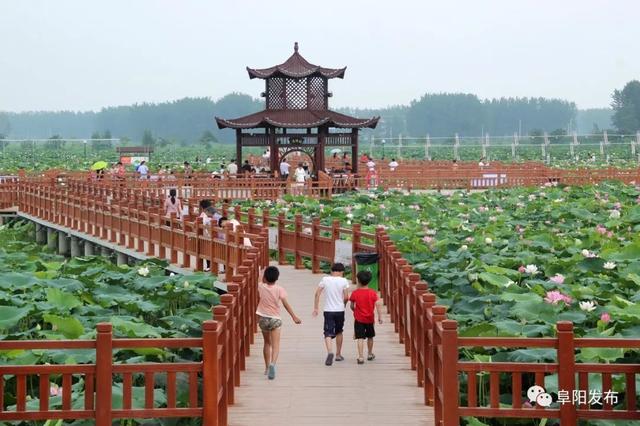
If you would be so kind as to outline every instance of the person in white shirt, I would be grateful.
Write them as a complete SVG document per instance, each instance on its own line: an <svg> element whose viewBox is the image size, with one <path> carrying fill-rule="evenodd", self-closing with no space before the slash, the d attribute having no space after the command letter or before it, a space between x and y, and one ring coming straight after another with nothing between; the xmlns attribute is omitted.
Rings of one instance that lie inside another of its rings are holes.
<svg viewBox="0 0 640 426"><path fill-rule="evenodd" d="M147 165L146 166L146 161L142 161L138 167L137 170L140 176L140 179L147 179L148 177L149 169Z"/></svg>
<svg viewBox="0 0 640 426"><path fill-rule="evenodd" d="M366 163L368 169L375 168L375 163L370 157L368 161L367 163L367 165Z"/></svg>
<svg viewBox="0 0 640 426"><path fill-rule="evenodd" d="M327 357L324 364L328 366L332 365L334 359L333 346L333 339L336 340L335 362L345 360L341 354L343 339L343 332L345 316L345 308L348 298L349 281L344 278L345 266L341 263L333 263L331 270L331 275L325 277L321 280L315 293L313 316L318 317L320 297L323 292L325 293L324 310L324 339L327 352Z"/></svg>
<svg viewBox="0 0 640 426"><path fill-rule="evenodd" d="M236 175L238 171L238 167L235 161L236 160L231 160L231 161L227 167L227 171L228 171L230 175Z"/></svg>
<svg viewBox="0 0 640 426"><path fill-rule="evenodd" d="M393 157L392 160L389 164L389 167L391 171L395 171L395 170L399 165L399 164Z"/></svg>
<svg viewBox="0 0 640 426"><path fill-rule="evenodd" d="M303 163L299 163L298 167L295 171L294 175L296 183L300 186L304 184L307 176L307 174L303 167Z"/></svg>
<svg viewBox="0 0 640 426"><path fill-rule="evenodd" d="M289 175L290 166L288 162L285 160L283 160L280 164L280 174L283 180L287 180Z"/></svg>

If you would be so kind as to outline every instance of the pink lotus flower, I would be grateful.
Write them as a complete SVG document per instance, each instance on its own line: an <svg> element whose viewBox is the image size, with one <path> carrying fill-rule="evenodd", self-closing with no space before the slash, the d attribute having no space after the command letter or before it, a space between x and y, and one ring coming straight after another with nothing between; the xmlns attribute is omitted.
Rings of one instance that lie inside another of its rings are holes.
<svg viewBox="0 0 640 426"><path fill-rule="evenodd" d="M526 271L526 269L524 265L522 265L518 268L518 272L521 273L525 273Z"/></svg>
<svg viewBox="0 0 640 426"><path fill-rule="evenodd" d="M616 202L616 204L615 202L613 208L617 210L620 210L622 206L620 202Z"/></svg>
<svg viewBox="0 0 640 426"><path fill-rule="evenodd" d="M612 238L614 234L613 233L612 231L608 231L606 235L608 238Z"/></svg>
<svg viewBox="0 0 640 426"><path fill-rule="evenodd" d="M426 243L430 243L434 240L433 239L431 236L424 236L423 239L424 242Z"/></svg>
<svg viewBox="0 0 640 426"><path fill-rule="evenodd" d="M565 277L561 274L557 274L550 278L551 283L552 282L560 285L564 283Z"/></svg>
<svg viewBox="0 0 640 426"><path fill-rule="evenodd" d="M571 297L567 296L556 290L552 291L547 291L546 296L544 299L547 303L556 305L560 302L564 302L566 304L571 304L572 302L573 301Z"/></svg>
<svg viewBox="0 0 640 426"><path fill-rule="evenodd" d="M379 207L381 209L385 209L386 208L384 204L380 204Z"/></svg>
<svg viewBox="0 0 640 426"><path fill-rule="evenodd" d="M57 384L52 384L50 387L50 396L58 396L62 397L63 393L63 389L56 385Z"/></svg>
<svg viewBox="0 0 640 426"><path fill-rule="evenodd" d="M470 242L474 242L474 237L469 237L465 238L465 241Z"/></svg>
<svg viewBox="0 0 640 426"><path fill-rule="evenodd" d="M480 206L478 209L478 211L483 212L485 212L489 210L489 208L485 206Z"/></svg>
<svg viewBox="0 0 640 426"><path fill-rule="evenodd" d="M601 321L606 324L610 322L611 321L611 317L609 313L608 312L604 312L601 314L600 321Z"/></svg>
<svg viewBox="0 0 640 426"><path fill-rule="evenodd" d="M601 225L599 223L596 227L596 232L602 235L603 235L607 233L607 229Z"/></svg>
<svg viewBox="0 0 640 426"><path fill-rule="evenodd" d="M352 207L348 206L346 207L345 208L345 212L347 213L351 213L352 211Z"/></svg>

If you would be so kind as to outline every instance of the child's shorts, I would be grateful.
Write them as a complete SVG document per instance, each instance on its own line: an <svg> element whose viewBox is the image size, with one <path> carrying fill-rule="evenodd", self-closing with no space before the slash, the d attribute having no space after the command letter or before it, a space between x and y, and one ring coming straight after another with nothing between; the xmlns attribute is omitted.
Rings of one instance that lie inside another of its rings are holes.
<svg viewBox="0 0 640 426"><path fill-rule="evenodd" d="M343 333L344 323L345 319L345 315L344 311L340 312L324 312L324 337L335 338L339 334Z"/></svg>
<svg viewBox="0 0 640 426"><path fill-rule="evenodd" d="M259 321L258 324L261 330L266 332L267 331L271 331L278 328L282 326L282 322L281 319L276 318L264 317L259 317Z"/></svg>
<svg viewBox="0 0 640 426"><path fill-rule="evenodd" d="M375 337L375 331L373 323L363 323L356 321L354 323L354 327L355 339L360 339L371 338Z"/></svg>

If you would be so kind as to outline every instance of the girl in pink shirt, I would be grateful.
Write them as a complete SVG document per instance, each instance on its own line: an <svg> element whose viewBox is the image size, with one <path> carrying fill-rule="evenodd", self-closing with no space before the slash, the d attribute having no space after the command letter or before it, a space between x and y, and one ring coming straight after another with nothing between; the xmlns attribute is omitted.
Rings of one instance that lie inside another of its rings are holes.
<svg viewBox="0 0 640 426"><path fill-rule="evenodd" d="M270 381L275 378L275 366L279 354L280 346L280 339L282 322L280 314L280 302L290 315L296 324L301 324L301 320L296 316L288 302L286 291L276 283L279 277L279 269L274 266L270 266L265 269L262 283L258 286L259 301L256 313L258 316L258 323L263 335L264 341L264 346L263 353L265 364L265 373Z"/></svg>
<svg viewBox="0 0 640 426"><path fill-rule="evenodd" d="M169 195L165 201L164 205L165 211L165 216L170 217L172 213L175 213L177 218L180 219L182 218L182 206L181 202L179 198L176 197L177 193L176 189L170 189Z"/></svg>

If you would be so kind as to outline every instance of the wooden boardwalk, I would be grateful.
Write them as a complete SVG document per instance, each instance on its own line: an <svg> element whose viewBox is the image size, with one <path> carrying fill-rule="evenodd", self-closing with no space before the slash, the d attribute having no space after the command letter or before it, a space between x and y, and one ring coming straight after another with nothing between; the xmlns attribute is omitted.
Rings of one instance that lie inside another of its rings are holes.
<svg viewBox="0 0 640 426"><path fill-rule="evenodd" d="M410 364L387 316L383 325L376 324L375 361L356 365L356 348L353 339L353 314L348 308L346 314L344 354L345 360L330 367L324 365L326 353L322 337L322 317L312 318L313 294L321 277L306 270L296 270L290 266L280 266L281 276L279 282L288 292L290 302L303 324L295 325L283 308L283 324L281 350L276 379L270 382L265 375L262 354L262 338L260 333L251 349L251 356L247 361L247 370L241 376L241 385L236 391L236 404L229 409L229 426L320 425L326 426L433 425L433 410L423 404L423 390L416 386L416 373L410 369Z"/></svg>

